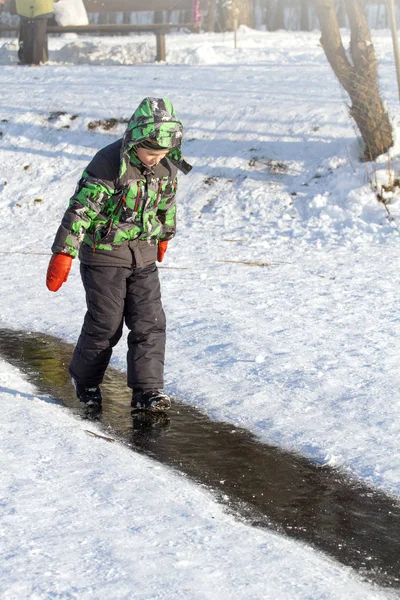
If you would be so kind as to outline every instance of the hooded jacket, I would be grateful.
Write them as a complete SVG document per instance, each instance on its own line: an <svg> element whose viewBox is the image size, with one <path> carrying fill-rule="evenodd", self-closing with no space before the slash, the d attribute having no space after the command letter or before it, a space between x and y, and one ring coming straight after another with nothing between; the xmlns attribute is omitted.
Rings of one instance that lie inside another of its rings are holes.
<svg viewBox="0 0 400 600"><path fill-rule="evenodd" d="M136 110L129 122L123 138L99 151L84 171L62 220L52 247L52 252L68 254L74 257L79 253L80 260L86 264L132 265L132 255L137 266L144 266L156 260L156 248L158 240L170 240L176 233L176 209L175 198L177 186L177 168L186 173L192 168L183 159L180 150L183 132L182 124L177 117L170 101L166 99L145 98ZM150 141L163 148L169 149L167 156L155 167L151 169L140 162L136 154L136 147L146 141Z"/></svg>

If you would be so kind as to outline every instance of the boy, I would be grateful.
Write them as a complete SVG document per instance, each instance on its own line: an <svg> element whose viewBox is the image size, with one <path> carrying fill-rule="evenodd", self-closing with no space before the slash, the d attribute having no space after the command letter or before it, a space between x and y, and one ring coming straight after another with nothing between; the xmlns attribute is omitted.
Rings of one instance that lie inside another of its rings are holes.
<svg viewBox="0 0 400 600"><path fill-rule="evenodd" d="M78 399L87 406L100 405L102 400L100 386L114 347L121 337L124 319L128 329L127 382L132 391L132 407L136 409L163 410L170 408L171 400L163 388L166 327L156 261L162 262L169 241L175 235L176 221L175 197L177 185L177 168L186 173L192 169L183 159L180 150L183 128L169 99L144 98L130 120L123 138L99 151L83 173L56 235L52 250L53 254L48 267L46 283L49 290L56 292L67 279L73 259L79 253L82 279L86 294L87 310L81 332L69 368Z"/></svg>

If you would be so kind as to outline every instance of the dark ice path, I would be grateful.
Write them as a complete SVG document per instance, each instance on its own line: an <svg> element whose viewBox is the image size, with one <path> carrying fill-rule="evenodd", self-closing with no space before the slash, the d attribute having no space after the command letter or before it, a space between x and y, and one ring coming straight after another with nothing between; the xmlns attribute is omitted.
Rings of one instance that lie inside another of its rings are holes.
<svg viewBox="0 0 400 600"><path fill-rule="evenodd" d="M102 387L104 400L102 414L85 416L98 419L107 435L112 435L138 451L189 475L193 480L207 486L219 501L227 505L232 512L254 526L268 527L309 544L356 570L369 581L393 588L400 588L400 502L359 482L350 479L332 468L319 466L296 454L260 443L251 433L226 423L216 422L194 408L175 401L167 417L163 417L157 422L132 420L130 409L130 392L126 387L125 378L122 373L109 369ZM75 398L66 368L72 352L72 346L52 337L42 334L1 330L0 335L0 354L5 360L19 368L37 388L39 393L49 395L82 416L84 411Z"/></svg>

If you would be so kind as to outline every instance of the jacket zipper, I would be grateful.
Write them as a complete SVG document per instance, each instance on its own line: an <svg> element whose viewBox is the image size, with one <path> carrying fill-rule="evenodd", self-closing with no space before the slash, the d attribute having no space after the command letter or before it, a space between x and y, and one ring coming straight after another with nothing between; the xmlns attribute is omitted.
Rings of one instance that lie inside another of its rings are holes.
<svg viewBox="0 0 400 600"><path fill-rule="evenodd" d="M158 186L158 190L154 206L154 208L156 208L158 204L159 199L162 189L162 181L160 181Z"/></svg>
<svg viewBox="0 0 400 600"><path fill-rule="evenodd" d="M138 185L137 194L136 196L134 208L134 212L136 212L138 211L139 203L141 195L141 187L139 182Z"/></svg>

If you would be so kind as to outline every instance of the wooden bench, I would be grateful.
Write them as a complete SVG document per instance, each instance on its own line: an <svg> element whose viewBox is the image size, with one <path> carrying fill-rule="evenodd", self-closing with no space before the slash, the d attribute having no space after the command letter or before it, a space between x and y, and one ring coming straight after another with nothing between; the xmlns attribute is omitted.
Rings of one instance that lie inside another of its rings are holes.
<svg viewBox="0 0 400 600"><path fill-rule="evenodd" d="M184 24L145 24L141 25L131 24L92 24L80 26L61 26L49 25L47 29L48 34L62 34L67 33L86 34L90 34L94 35L99 34L122 35L129 33L143 33L148 32L156 34L156 61L166 61L166 33L170 32L177 29L188 29L191 31L198 31L198 26L192 23L186 23ZM0 35L3 33L14 33L18 35L19 26L0 24Z"/></svg>
<svg viewBox="0 0 400 600"><path fill-rule="evenodd" d="M58 34L69 33L98 35L99 34L122 35L129 33L142 33L148 32L156 34L156 61L166 61L166 34L177 29L187 29L194 32L199 32L199 25L192 22L175 24L171 23L166 24L158 22L151 24L106 24L102 23L79 26L68 26L48 25L47 30L48 34ZM84 0L84 4L88 14L93 13L103 14L107 13L148 11L151 4L151 10L160 15L163 11L180 10L191 11L193 7L193 0L154 0L150 3L146 0ZM7 25L0 22L0 36L5 33L18 35L19 25ZM202 5L206 0L198 0Z"/></svg>

